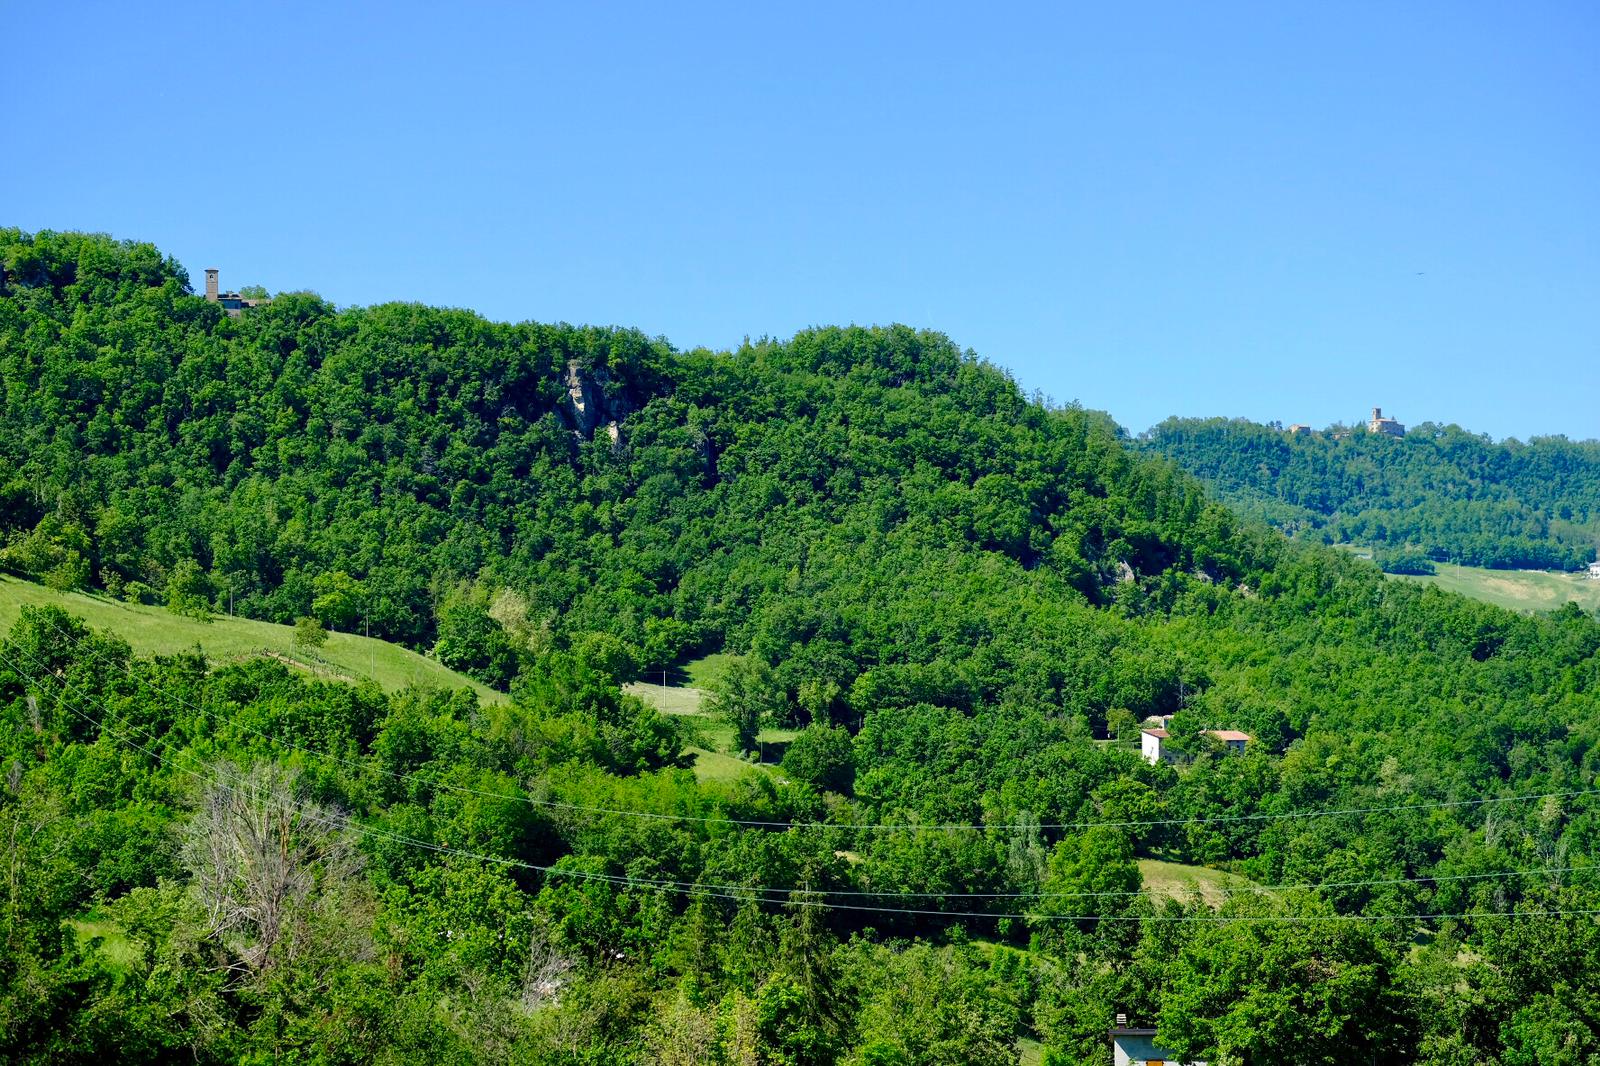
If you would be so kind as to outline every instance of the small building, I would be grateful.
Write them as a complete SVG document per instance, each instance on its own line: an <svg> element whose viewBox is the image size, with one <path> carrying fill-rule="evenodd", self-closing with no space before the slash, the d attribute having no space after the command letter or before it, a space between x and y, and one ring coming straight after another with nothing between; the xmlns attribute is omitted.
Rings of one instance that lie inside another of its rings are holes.
<svg viewBox="0 0 1600 1066"><path fill-rule="evenodd" d="M1141 756L1153 766L1164 760L1170 762L1186 757L1167 745L1170 734L1165 727L1167 719L1163 717L1161 726L1141 729ZM1201 735L1210 737L1218 741L1230 751L1243 753L1251 739L1249 734L1237 730L1201 730Z"/></svg>
<svg viewBox="0 0 1600 1066"><path fill-rule="evenodd" d="M1141 729L1141 756L1152 765L1156 765L1170 754L1163 746L1169 735L1167 730L1162 728Z"/></svg>
<svg viewBox="0 0 1600 1066"><path fill-rule="evenodd" d="M1600 561L1592 562L1588 565L1587 576L1592 579L1600 580Z"/></svg>
<svg viewBox="0 0 1600 1066"><path fill-rule="evenodd" d="M1126 1015L1118 1014L1116 1024L1110 1031L1113 1048L1113 1059L1115 1066L1206 1066L1204 1062L1193 1061L1185 1062L1173 1053L1158 1046L1155 1041L1156 1029L1129 1025Z"/></svg>
<svg viewBox="0 0 1600 1066"><path fill-rule="evenodd" d="M1209 730L1203 731L1203 735L1209 736L1219 741L1231 751L1243 752L1251 738L1248 734L1241 731L1231 730Z"/></svg>
<svg viewBox="0 0 1600 1066"><path fill-rule="evenodd" d="M1287 431L1290 435L1301 436L1309 436L1313 431L1311 426L1307 424L1291 424Z"/></svg>
<svg viewBox="0 0 1600 1066"><path fill-rule="evenodd" d="M1368 423L1368 430L1372 433L1398 437L1405 437L1405 426L1394 419L1383 415L1380 407L1373 407L1372 416Z"/></svg>
<svg viewBox="0 0 1600 1066"><path fill-rule="evenodd" d="M206 279L205 298L208 302L218 303L230 317L240 317L244 309L260 306L271 303L271 299L257 299L245 298L236 292L219 292L219 268L205 268Z"/></svg>

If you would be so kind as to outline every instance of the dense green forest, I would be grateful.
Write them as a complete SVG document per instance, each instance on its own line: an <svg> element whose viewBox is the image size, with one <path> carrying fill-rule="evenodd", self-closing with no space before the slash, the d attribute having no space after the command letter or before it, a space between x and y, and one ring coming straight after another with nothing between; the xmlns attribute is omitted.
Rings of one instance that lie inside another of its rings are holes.
<svg viewBox="0 0 1600 1066"><path fill-rule="evenodd" d="M1301 435L1240 419L1171 419L1141 435L1143 448L1177 462L1247 516L1266 520L1286 532L1330 543L1355 543L1377 548L1386 567L1397 572L1426 572L1426 559L1486 567L1573 570L1595 559L1600 539L1600 441L1575 442L1559 436L1497 442L1452 425L1423 424L1410 428L1403 439L1367 432L1364 426L1340 426Z"/></svg>
<svg viewBox="0 0 1600 1066"><path fill-rule="evenodd" d="M191 293L183 270L148 244L0 230L0 562L58 587L88 587L202 616L216 609L372 632L429 652L512 694L494 707L465 692L381 690L298 678L279 662L147 657L55 610L29 608L0 643L0 831L6 842L0 933L0 1057L15 1060L832 1064L1019 1063L1025 1038L1052 1064L1110 1062L1107 1030L1118 1011L1155 1024L1168 1048L1213 1062L1581 1063L1600 1057L1600 657L1600 623L1575 607L1528 618L1384 576L1372 565L1234 516L1170 461L1140 453L1104 414L1030 401L1005 374L935 334L902 329L820 329L727 352L681 352L633 331L487 322L469 313L403 305L339 311L311 294L284 294L235 320ZM713 702L745 738L765 722L799 729L779 772L697 782L682 725L621 691L624 681L714 650L733 655ZM1150 858L1229 870L1261 886L1209 901L1147 891L1138 862ZM1166 714L1180 762L1147 765L1129 738L1147 715ZM1206 728L1243 728L1255 738L1243 755L1208 742Z"/></svg>

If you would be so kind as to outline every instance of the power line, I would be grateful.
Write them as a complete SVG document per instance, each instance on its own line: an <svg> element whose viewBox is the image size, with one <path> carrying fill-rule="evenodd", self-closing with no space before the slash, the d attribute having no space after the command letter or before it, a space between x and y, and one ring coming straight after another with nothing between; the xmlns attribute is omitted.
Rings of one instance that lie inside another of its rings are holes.
<svg viewBox="0 0 1600 1066"><path fill-rule="evenodd" d="M870 913L893 916L1032 920L1037 921L1120 921L1196 923L1303 923L1333 921L1421 921L1499 917L1559 917L1600 915L1600 909L1547 909L1518 911L1383 915L1352 914L1348 915L1102 915L972 912L909 908L888 908L835 903L806 897L826 895L823 891L804 888L791 889L789 899L775 899L752 894L758 890L739 887L689 884L685 887L673 887L673 883L547 866L435 844L376 829L357 822L347 816L327 817L291 799L290 803L304 812L310 820L447 855L542 873L549 876L599 881L624 887L639 887L698 898L720 898L742 903L769 903L800 907ZM181 772L237 795L239 791L201 773L175 767ZM166 758L109 731L114 738L142 752L166 766ZM70 706L68 710L91 724L100 724Z"/></svg>
<svg viewBox="0 0 1600 1066"><path fill-rule="evenodd" d="M752 894L758 890L738 887L690 884L686 887L673 887L674 883L546 866L443 846L373 829L344 816L329 818L308 810L309 819L444 854L557 876L599 881L624 887L638 887L698 898L720 898L742 903L769 903L818 909L840 910L893 916L1037 920L1042 921L1121 921L1193 923L1303 923L1333 921L1421 921L1499 917L1559 917L1600 915L1600 909L1548 909L1519 911L1384 915L1144 915L1087 915L977 912L875 907L834 903L806 897L825 895L823 891L801 888L792 889L788 899L773 899ZM137 748L165 765L164 757L134 744ZM236 794L236 790L212 780L212 784ZM203 775L183 770L198 779L207 780ZM291 799L293 805L305 811L305 806Z"/></svg>
<svg viewBox="0 0 1600 1066"><path fill-rule="evenodd" d="M1094 915L991 912L879 907L830 902L819 897L844 895L877 898L1076 898L1156 895L1150 890L1119 892L962 893L875 892L868 890L831 890L807 886L783 888L663 880L566 869L449 847L364 825L345 815L330 817L291 799L290 803L314 821L407 846L442 854L560 877L598 881L629 888L643 888L696 897L722 898L739 902L770 903L892 915L1090 921L1307 921L1330 920L1414 920L1500 916L1583 915L1600 911L1465 912L1450 914L1404 915L1259 916L1181 915ZM1346 887L1414 882L1457 880L1567 872L1589 872L1596 867L1548 867L1542 869L1311 885L1252 886L1237 892L1259 896L1267 892L1301 888ZM211 776L170 763L166 757L131 740L69 704L62 704L69 712L157 762L203 782L237 795L238 790L222 782L225 775L213 767ZM38 680L1 652L0 658L30 680ZM180 749L180 753L197 759L193 753ZM149 730L139 729L155 740Z"/></svg>
<svg viewBox="0 0 1600 1066"><path fill-rule="evenodd" d="M1234 815L1212 815L1165 819L979 824L899 822L879 823L810 822L670 814L582 805L515 794L493 792L439 781L423 775L391 771L363 760L354 760L308 748L231 721L227 724L281 747L313 757L363 770L371 770L398 780L419 782L436 788L496 799L518 801L553 810L681 823L783 829L831 829L845 831L984 831L1077 830L1095 828L1145 828L1208 824L1235 824L1425 810L1452 809L1550 799L1600 795L1600 788L1502 796L1480 796L1469 799L1403 804ZM137 675L130 662L122 667L130 678L181 706L210 718L215 712L194 705ZM106 664L111 659L89 652L85 656ZM70 638L71 634L46 621L58 634Z"/></svg>

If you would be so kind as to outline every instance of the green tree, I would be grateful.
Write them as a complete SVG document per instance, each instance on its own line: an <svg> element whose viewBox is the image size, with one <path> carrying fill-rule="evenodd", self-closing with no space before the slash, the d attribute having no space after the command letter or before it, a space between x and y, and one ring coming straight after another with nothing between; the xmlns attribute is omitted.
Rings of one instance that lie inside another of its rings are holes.
<svg viewBox="0 0 1600 1066"><path fill-rule="evenodd" d="M789 744L781 764L784 772L796 779L833 792L849 793L853 785L855 773L852 739L847 731L841 727L813 724L800 732Z"/></svg>
<svg viewBox="0 0 1600 1066"><path fill-rule="evenodd" d="M438 641L434 650L440 662L494 687L507 688L516 674L519 666L516 654L504 630L488 613L488 606L477 594L456 596L441 609L438 620Z"/></svg>
<svg viewBox="0 0 1600 1066"><path fill-rule="evenodd" d="M329 573L318 575L313 584L314 598L312 602L312 614L331 630L352 631L359 623L367 593L364 584L352 578L342 570L335 570Z"/></svg>
<svg viewBox="0 0 1600 1066"><path fill-rule="evenodd" d="M1062 839L1051 854L1044 898L1034 905L1044 913L1079 917L1073 925L1083 933L1099 932L1107 944L1126 943L1132 924L1121 920L1137 912L1142 879L1127 829L1113 826L1096 826ZM1036 922L1046 943L1064 935L1066 944L1075 942L1068 934L1072 927L1058 918L1046 918Z"/></svg>
<svg viewBox="0 0 1600 1066"><path fill-rule="evenodd" d="M293 635L293 646L308 651L318 650L326 644L328 637L328 632L320 620L314 617L302 616L296 620Z"/></svg>
<svg viewBox="0 0 1600 1066"><path fill-rule="evenodd" d="M1394 952L1371 923L1338 921L1315 901L1291 901L1288 921L1271 921L1270 903L1236 904L1230 912L1246 920L1235 923L1199 923L1196 933L1167 964L1157 1039L1185 1056L1219 1062L1263 1062L1292 1048L1296 1062L1333 1064L1373 1061L1400 1061L1407 1058L1408 1029Z"/></svg>
<svg viewBox="0 0 1600 1066"><path fill-rule="evenodd" d="M209 578L196 562L191 559L184 559L177 564L168 578L166 589L167 606L170 611L199 619L209 619L214 589Z"/></svg>
<svg viewBox="0 0 1600 1066"><path fill-rule="evenodd" d="M710 685L709 709L713 715L732 725L735 731L734 744L740 752L756 751L758 734L764 726L781 718L787 709L787 700L771 667L762 659L752 654L732 658L721 673Z"/></svg>

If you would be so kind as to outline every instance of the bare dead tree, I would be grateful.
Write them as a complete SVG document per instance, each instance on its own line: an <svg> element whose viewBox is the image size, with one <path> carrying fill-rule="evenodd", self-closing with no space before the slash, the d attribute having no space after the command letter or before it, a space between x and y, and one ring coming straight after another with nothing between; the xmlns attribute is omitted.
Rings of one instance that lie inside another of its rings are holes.
<svg viewBox="0 0 1600 1066"><path fill-rule="evenodd" d="M201 797L200 807L183 838L182 859L192 878L192 888L205 914L207 935L221 942L232 957L226 968L256 974L282 963L291 963L311 945L310 926L337 911L355 884L363 863L344 815L335 810L301 799L298 771L262 762L244 773L225 763L217 766Z"/></svg>
<svg viewBox="0 0 1600 1066"><path fill-rule="evenodd" d="M573 960L560 953L550 942L549 935L542 929L536 928L530 938L529 956L524 972L520 1005L525 1012L531 1013L543 1006L556 1004L567 974L574 968Z"/></svg>

